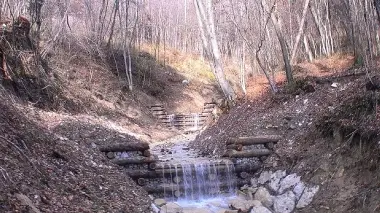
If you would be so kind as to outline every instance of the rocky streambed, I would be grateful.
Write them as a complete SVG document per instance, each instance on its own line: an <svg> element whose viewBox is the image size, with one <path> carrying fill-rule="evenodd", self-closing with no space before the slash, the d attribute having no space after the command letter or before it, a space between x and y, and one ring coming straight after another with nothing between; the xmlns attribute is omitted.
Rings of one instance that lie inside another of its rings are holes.
<svg viewBox="0 0 380 213"><path fill-rule="evenodd" d="M155 212L166 213L253 213L290 213L308 206L312 201L314 196L319 190L319 186L311 185L306 183L301 180L301 177L294 173L292 174L288 174L283 170L276 171L264 171L250 180L250 183L236 189L235 194L231 195L220 195L216 197L202 200L184 200L170 201L160 198L154 199L154 206Z"/></svg>

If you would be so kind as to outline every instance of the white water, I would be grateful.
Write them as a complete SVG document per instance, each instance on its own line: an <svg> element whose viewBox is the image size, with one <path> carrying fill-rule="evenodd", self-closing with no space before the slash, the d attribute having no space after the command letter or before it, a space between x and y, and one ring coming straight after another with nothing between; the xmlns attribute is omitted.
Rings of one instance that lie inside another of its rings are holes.
<svg viewBox="0 0 380 213"><path fill-rule="evenodd" d="M229 200L236 198L236 197L232 195L228 196L229 195L222 196L224 195L220 195L220 196L212 198L203 199L198 201L191 200L181 199L175 202L185 210L206 209L211 213L217 213L221 211L219 210L225 210L229 209L228 202L229 204Z"/></svg>
<svg viewBox="0 0 380 213"><path fill-rule="evenodd" d="M235 193L236 185L236 177L234 173L234 166L230 161L218 162L203 161L199 162L178 164L173 165L169 164L164 167L175 172L172 172L163 178L164 183L170 184L170 192L164 192L165 198L173 200L174 199L200 201L205 199L214 198L224 194L232 195Z"/></svg>

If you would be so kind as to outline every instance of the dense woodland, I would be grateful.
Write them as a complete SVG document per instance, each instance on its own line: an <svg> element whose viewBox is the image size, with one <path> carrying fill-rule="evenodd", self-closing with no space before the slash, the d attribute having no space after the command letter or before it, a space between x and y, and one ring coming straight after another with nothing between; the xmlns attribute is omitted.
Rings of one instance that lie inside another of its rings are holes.
<svg viewBox="0 0 380 213"><path fill-rule="evenodd" d="M357 65L371 67L373 59L379 54L379 47L378 19L375 7L377 0L347 0L343 1L323 0L273 0L269 1L259 0L206 0L183 0L179 1L167 0L103 0L99 1L87 0L5 0L1 2L1 20L15 20L19 15L26 16L32 23L31 37L40 43L39 54L45 59L59 47L65 47L66 51L79 51L104 60L108 50L122 51L126 79L130 90L134 89L131 62L131 52L140 49L142 45L149 45L154 48L154 54L158 62L165 64L165 58L159 58L166 48L172 48L189 53L201 54L211 65L225 95L232 99L236 96L223 72L223 64L226 59L234 61L240 65L239 83L241 90L245 92L247 76L259 73L265 74L274 92L278 91L271 74L285 70L288 82L293 82L292 66L298 62L323 57L342 52L355 54Z"/></svg>

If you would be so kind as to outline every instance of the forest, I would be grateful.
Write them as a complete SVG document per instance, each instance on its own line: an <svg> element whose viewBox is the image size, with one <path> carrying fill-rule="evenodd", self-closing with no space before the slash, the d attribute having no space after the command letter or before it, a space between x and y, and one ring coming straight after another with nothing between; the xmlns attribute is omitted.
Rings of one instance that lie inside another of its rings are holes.
<svg viewBox="0 0 380 213"><path fill-rule="evenodd" d="M380 108L380 0L64 0L0 0L0 212L38 212L223 213L380 212L379 194Z"/></svg>

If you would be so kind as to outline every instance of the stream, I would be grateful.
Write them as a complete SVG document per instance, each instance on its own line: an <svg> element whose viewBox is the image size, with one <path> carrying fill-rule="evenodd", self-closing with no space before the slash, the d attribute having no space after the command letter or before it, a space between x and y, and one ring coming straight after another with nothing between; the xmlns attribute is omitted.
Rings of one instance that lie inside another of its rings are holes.
<svg viewBox="0 0 380 213"><path fill-rule="evenodd" d="M162 182L165 187L162 189L165 191L153 195L156 200L156 205L162 205L163 202L168 202L160 212L176 212L175 208L182 209L177 212L208 213L217 213L224 212L229 209L228 203L236 197L237 179L234 163L226 159L219 159L203 157L196 151L188 147L189 142L193 136L186 136L185 141L175 142L169 142L152 145L151 148L152 153L158 156L159 160L158 167L163 169L163 175Z"/></svg>

